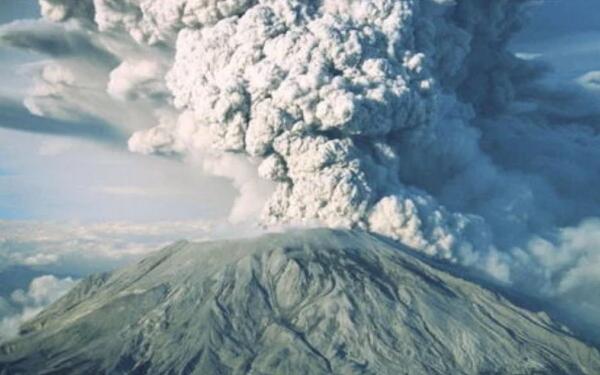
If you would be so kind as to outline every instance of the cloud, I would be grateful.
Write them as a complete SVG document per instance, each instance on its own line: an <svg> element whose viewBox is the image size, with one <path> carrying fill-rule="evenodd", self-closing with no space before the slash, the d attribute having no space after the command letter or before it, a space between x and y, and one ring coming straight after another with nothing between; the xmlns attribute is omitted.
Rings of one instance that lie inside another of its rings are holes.
<svg viewBox="0 0 600 375"><path fill-rule="evenodd" d="M59 279L51 275L46 275L34 279L30 284L28 291L18 290L12 293L11 298L14 302L18 303L24 306L39 306L48 305L62 296L69 289L74 285L75 281L71 278Z"/></svg>
<svg viewBox="0 0 600 375"><path fill-rule="evenodd" d="M104 271L127 263L179 239L200 240L219 235L218 222L204 221L176 221L139 223L122 221L112 222L85 223L13 221L0 221L0 259L6 266L13 265L35 266L37 269L56 274L85 275L95 271Z"/></svg>
<svg viewBox="0 0 600 375"><path fill-rule="evenodd" d="M260 228L242 223L234 225L223 219L213 220L182 220L135 222L129 221L68 222L0 220L0 270L15 266L25 266L40 272L77 277L85 276L93 272L103 272L127 264L179 240L201 241L235 237L243 234L252 235L263 232Z"/></svg>
<svg viewBox="0 0 600 375"><path fill-rule="evenodd" d="M178 32L175 59L166 81L184 120L162 124L151 130L138 132L130 139L130 149L144 152L192 154L208 150L241 153L264 161L258 168L262 176L274 179L277 186L265 207L263 221L269 224L319 221L326 225L371 229L425 249L430 254L456 260L476 243L482 254L495 251L484 235L469 239L470 233L488 233L484 221L471 215L448 211L420 185L410 186L401 180L408 149L419 154L440 146L433 141L447 126L459 134L452 137L459 143L445 147L453 153L445 162L453 169L466 167L460 144L470 144L470 160L485 159L478 148L476 131L469 126L472 116L468 103L479 109L504 105L511 100L511 84L508 69L514 61L506 50L487 48L491 44L501 44L518 22L518 6L510 3L488 8L466 0L456 6L474 17L453 17L453 2L439 2L412 9L407 3L325 3L313 8L306 6L300 14L283 2L275 5L244 3L244 14L214 24L185 26ZM489 90L481 92L478 86L468 86L471 70ZM439 39L457 48L445 49L438 45ZM459 90L456 96L442 93L450 90ZM494 170L492 163L480 167ZM402 32L413 38L401 38Z"/></svg>
<svg viewBox="0 0 600 375"><path fill-rule="evenodd" d="M0 276L3 284L0 284L0 342L16 335L21 324L35 316L45 307L59 298L75 285L78 279L95 272L105 272L135 261L177 240L186 239L196 241L235 237L239 235L254 235L260 232L259 228L243 225L234 226L219 219L218 221L197 221L139 222L108 222L86 223L14 221L0 221ZM16 286L28 282L30 286L26 289Z"/></svg>
<svg viewBox="0 0 600 375"><path fill-rule="evenodd" d="M325 2L296 14L285 2L249 4L239 17L224 19L217 23L182 27L178 34L175 57L166 81L182 118L133 135L129 149L145 153L186 154L217 152L245 154L252 160L260 160L259 175L273 180L276 186L262 213L266 224L316 222L329 226L358 227L381 233L429 254L485 270L498 279L524 287L548 282L549 274L533 274L528 270L540 266L527 243L534 237L545 238L558 247L551 235L577 226L582 219L599 215L600 201L587 187L597 185L598 115L591 109L598 100L572 85L550 86L541 79L550 71L535 59L520 59L505 47L524 19L520 2L499 2L491 4L465 0L456 2L429 2L419 8L404 2L376 3ZM515 248L522 249L526 262ZM570 260L576 254L566 250Z"/></svg>
<svg viewBox="0 0 600 375"><path fill-rule="evenodd" d="M58 24L46 22L13 25L4 29L2 40L16 47L36 50L52 57L54 61L39 68L37 84L26 102L33 113L64 118L89 113L130 134L129 150L187 161L202 171L230 179L239 193L228 218L232 222L260 220L266 226L298 224L359 228L386 235L429 255L479 269L521 289L552 299L592 282L577 239L590 228L586 219L600 217L600 200L591 187L600 184L599 98L593 91L594 74L569 83L539 61L548 56L520 58L509 49L511 39L524 21L524 1L441 0L416 2L407 0L294 2L241 0L222 2L183 0L168 1L98 0L79 3L55 0L44 2L44 15ZM96 65L78 51L104 57ZM549 254L558 254L565 259L557 266ZM134 189L113 188L111 192L132 193ZM600 298L593 297L592 305L600 305Z"/></svg>
<svg viewBox="0 0 600 375"><path fill-rule="evenodd" d="M0 127L10 129L39 133L78 137L109 143L118 143L123 142L126 138L124 134L120 131L100 120L92 118L79 118L75 121L59 120L32 114L23 104L14 102L13 100L0 98Z"/></svg>
<svg viewBox="0 0 600 375"><path fill-rule="evenodd" d="M55 264L59 261L59 257L57 254L53 254L37 253L39 254L34 254L21 260L23 265L32 266L39 266Z"/></svg>
<svg viewBox="0 0 600 375"><path fill-rule="evenodd" d="M543 271L551 273L547 280L551 284L546 286L547 292L559 295L576 295L580 293L587 294L596 290L600 287L600 276L597 271L600 266L600 218L585 219L579 226L563 228L559 231L554 239L533 238L528 245L529 252L542 267Z"/></svg>
<svg viewBox="0 0 600 375"><path fill-rule="evenodd" d="M72 123L80 122L83 128L90 128L90 134L98 127L106 127L105 133L113 132L128 136L134 131L156 124L158 115L171 109L167 99L168 93L164 87L163 79L164 61L169 52L164 49L138 46L132 39L122 38L109 34L100 34L92 23L66 19L62 24L44 21L17 21L0 27L0 46L16 48L47 56L52 60L29 64L25 68L26 74L32 78L33 84L23 101L25 106L33 115ZM34 130L41 132L57 133L53 126L46 127L44 123L38 123ZM68 6L53 0L52 5L61 9ZM24 131L31 128L24 126ZM93 126L88 126L91 121Z"/></svg>
<svg viewBox="0 0 600 375"><path fill-rule="evenodd" d="M64 21L70 18L93 19L94 15L94 9L92 1L88 0L72 0L68 1L60 0L40 0L39 3L42 16L49 20L57 22Z"/></svg>
<svg viewBox="0 0 600 375"><path fill-rule="evenodd" d="M578 225L562 228L549 236L543 237L533 237L525 247L513 249L514 259L518 259L522 268L517 285L528 285L528 289L536 289L539 294L552 301L554 305L566 312L566 317L577 326L582 327L593 336L600 332L600 323L597 318L600 314L600 276L598 272L600 265L600 219L595 217L583 220ZM529 272L529 277L525 276Z"/></svg>
<svg viewBox="0 0 600 375"><path fill-rule="evenodd" d="M245 158L236 155L224 154L216 155L203 155L199 156L197 161L190 161L194 164L200 165L205 173L227 178L232 182L238 193L232 205L228 218L230 222L234 224L249 223L254 223L262 211L264 203L273 192L273 184L259 177L256 170L256 165Z"/></svg>
<svg viewBox="0 0 600 375"><path fill-rule="evenodd" d="M169 95L168 91L162 79L165 69L159 62L150 60L142 60L138 61L125 61L110 73L110 80L107 87L107 92L112 96L118 99L130 101L144 99L148 100L165 101Z"/></svg>
<svg viewBox="0 0 600 375"><path fill-rule="evenodd" d="M10 301L20 312L16 314L7 316L0 316L0 341L7 340L17 335L21 324L33 318L44 308L64 295L75 285L77 281L71 278L60 279L50 275L46 275L35 278L31 282L27 291L18 289L13 292L10 297Z"/></svg>
<svg viewBox="0 0 600 375"><path fill-rule="evenodd" d="M116 57L104 48L96 43L96 40L90 35L91 31L86 30L76 23L59 24L41 21L17 21L4 25L0 26L0 45L17 48L50 56L57 58L71 58L83 55L95 60L101 65L115 65L118 61Z"/></svg>
<svg viewBox="0 0 600 375"><path fill-rule="evenodd" d="M578 81L581 85L590 90L596 91L600 91L600 71L590 71L579 78Z"/></svg>

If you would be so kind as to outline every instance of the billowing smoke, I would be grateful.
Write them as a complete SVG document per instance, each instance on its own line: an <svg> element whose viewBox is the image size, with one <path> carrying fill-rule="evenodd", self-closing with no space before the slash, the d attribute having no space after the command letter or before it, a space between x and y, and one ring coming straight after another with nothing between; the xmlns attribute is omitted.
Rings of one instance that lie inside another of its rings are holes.
<svg viewBox="0 0 600 375"><path fill-rule="evenodd" d="M133 151L168 153L196 153L208 149L244 154L262 161L258 167L259 175L276 183L276 189L264 208L262 219L264 224L317 222L330 226L357 227L387 235L411 246L445 258L474 261L473 246L490 253L489 230L479 217L450 212L426 191L403 180L404 160L416 152L437 148L438 128L453 127L469 143L472 130L469 126L474 110L459 100L459 89L468 95L469 68L487 81L491 68L471 58L489 52L478 45L501 44L514 27L518 1L502 2L492 6L482 6L476 1L453 2L385 1L334 1L312 2L274 1L254 2L225 2L227 11L216 13L214 18L196 23L170 22L168 31L179 25L173 65L166 78L176 108L193 120L172 122L134 135L129 145ZM499 74L499 84L489 83L489 91L473 97L481 101L509 101L510 82ZM151 32L141 38L136 28L126 27L137 40L160 40ZM141 5L142 19L155 17ZM446 160L447 164L456 164L458 160Z"/></svg>
<svg viewBox="0 0 600 375"><path fill-rule="evenodd" d="M600 151L598 99L577 86L554 88L539 79L547 68L516 57L508 49L509 39L521 26L526 0L323 0L317 1L281 0L39 0L45 18L90 37L90 50L107 52L103 93L118 101L153 108L155 122L137 125L128 145L135 152L173 156L198 161L204 170L232 179L242 194L232 214L236 219L253 218L259 208L262 225L311 224L364 229L390 237L430 255L483 269L498 279L524 286L545 296L575 298L600 285L590 268L600 264L598 245L600 196L593 187L600 185ZM34 49L41 36L9 29L0 38ZM45 79L71 89L79 81L63 73L44 70ZM597 72L581 78L584 85L596 87ZM592 309L600 307L600 296L591 301Z"/></svg>

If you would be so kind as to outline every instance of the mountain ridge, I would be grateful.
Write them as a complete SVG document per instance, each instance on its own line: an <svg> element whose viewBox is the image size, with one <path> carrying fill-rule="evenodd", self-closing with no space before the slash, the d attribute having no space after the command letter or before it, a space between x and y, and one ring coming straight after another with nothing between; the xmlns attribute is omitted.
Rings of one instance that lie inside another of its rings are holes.
<svg viewBox="0 0 600 375"><path fill-rule="evenodd" d="M499 293L437 268L412 255L410 251L363 232L321 229L267 235L251 239L196 243L180 241L128 267L89 278L22 328L23 336L0 347L0 374L19 374L35 372L50 374L71 373L152 374L169 373L192 374L222 373L229 374L329 373L384 374L594 374L600 372L600 355L597 349L584 343L545 314L532 312L515 305Z"/></svg>

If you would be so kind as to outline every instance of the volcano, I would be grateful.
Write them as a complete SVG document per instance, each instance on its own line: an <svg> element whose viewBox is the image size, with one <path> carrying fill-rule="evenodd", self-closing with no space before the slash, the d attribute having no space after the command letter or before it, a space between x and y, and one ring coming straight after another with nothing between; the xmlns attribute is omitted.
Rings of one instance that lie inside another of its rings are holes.
<svg viewBox="0 0 600 375"><path fill-rule="evenodd" d="M199 243L180 241L124 269L87 278L66 295L21 328L20 337L0 347L0 374L375 374L600 374L600 354L597 348L579 339L566 328L543 312L533 310L489 283L479 282L449 266L442 266L417 256L414 251L364 232L323 229L311 229L266 235L257 238Z"/></svg>

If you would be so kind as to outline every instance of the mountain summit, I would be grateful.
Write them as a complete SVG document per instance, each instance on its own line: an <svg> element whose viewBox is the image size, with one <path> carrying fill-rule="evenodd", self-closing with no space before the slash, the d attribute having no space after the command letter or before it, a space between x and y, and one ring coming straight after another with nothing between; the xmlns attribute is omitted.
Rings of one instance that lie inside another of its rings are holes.
<svg viewBox="0 0 600 375"><path fill-rule="evenodd" d="M413 255L410 251L363 232L315 229L262 236L254 239L200 243L178 242L129 267L110 273L90 277L22 328L21 337L0 347L0 374L330 374L600 374L600 352L587 345L544 314L529 311L512 303L500 293L448 272Z"/></svg>

